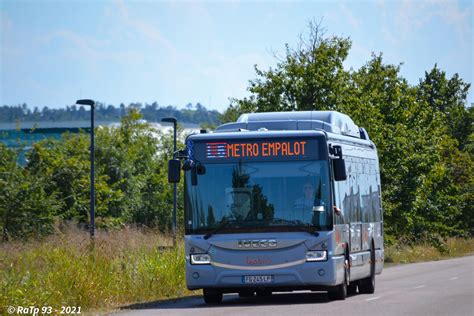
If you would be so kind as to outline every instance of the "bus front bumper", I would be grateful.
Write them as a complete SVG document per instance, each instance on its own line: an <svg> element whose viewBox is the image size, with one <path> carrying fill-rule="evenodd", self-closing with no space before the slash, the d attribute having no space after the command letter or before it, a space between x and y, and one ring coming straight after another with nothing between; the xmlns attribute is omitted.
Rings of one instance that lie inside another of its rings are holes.
<svg viewBox="0 0 474 316"><path fill-rule="evenodd" d="M219 288L227 292L236 291L240 289L251 288L263 288L278 290L297 290L301 289L318 290L322 290L342 283L344 278L344 256L332 256L327 261L315 262L297 262L293 265L289 264L281 264L282 267L274 266L268 269L264 266L246 267L238 267L214 262L208 265L193 265L187 262L186 267L186 276L187 286L189 290L194 290L204 288ZM246 276L265 276L267 280L265 283L246 283ZM267 281L271 278L271 282Z"/></svg>

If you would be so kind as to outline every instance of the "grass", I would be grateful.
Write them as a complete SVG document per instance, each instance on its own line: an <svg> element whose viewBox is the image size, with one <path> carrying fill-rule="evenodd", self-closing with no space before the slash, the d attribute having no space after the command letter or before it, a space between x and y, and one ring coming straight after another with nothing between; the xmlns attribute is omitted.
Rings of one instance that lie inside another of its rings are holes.
<svg viewBox="0 0 474 316"><path fill-rule="evenodd" d="M5 309L9 306L51 306L56 309L62 306L81 306L82 311L112 310L121 306L189 295L194 292L187 291L185 286L184 253L182 242L175 248L168 247L172 242L170 238L160 233L127 228L121 231L109 232L98 232L94 247L92 247L87 232L69 228L66 233L54 235L40 241L0 243L0 314L7 314ZM436 248L426 243L413 246L399 245L386 247L385 257L388 264L406 263L444 259L450 257L474 254L474 238L469 239L450 239L441 247Z"/></svg>
<svg viewBox="0 0 474 316"><path fill-rule="evenodd" d="M440 260L455 257L470 255L474 255L474 238L452 238L447 240L442 244L436 247L427 242L422 242L418 244L414 245L398 244L386 247L385 248L385 261L388 265L410 263Z"/></svg>
<svg viewBox="0 0 474 316"><path fill-rule="evenodd" d="M12 242L0 244L0 314L6 314L5 308L9 306L51 306L56 309L62 306L81 306L82 311L94 309L108 309L127 304L166 298L183 296L190 293L185 289L184 268L184 250L182 245L175 248L167 248L171 243L171 239L155 232L146 232L133 229L127 229L109 233L99 232L96 238L95 247L91 246L88 234L82 231L68 231L66 235L54 235L42 241L34 241L26 243Z"/></svg>

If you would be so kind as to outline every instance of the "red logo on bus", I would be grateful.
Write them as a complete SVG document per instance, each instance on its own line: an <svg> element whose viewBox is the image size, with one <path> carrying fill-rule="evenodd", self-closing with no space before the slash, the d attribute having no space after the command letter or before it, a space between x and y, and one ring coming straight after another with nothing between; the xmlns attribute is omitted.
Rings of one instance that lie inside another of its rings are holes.
<svg viewBox="0 0 474 316"><path fill-rule="evenodd" d="M270 262L272 262L270 258L266 256L262 257L247 257L246 259L246 263L249 265L267 265L272 263Z"/></svg>

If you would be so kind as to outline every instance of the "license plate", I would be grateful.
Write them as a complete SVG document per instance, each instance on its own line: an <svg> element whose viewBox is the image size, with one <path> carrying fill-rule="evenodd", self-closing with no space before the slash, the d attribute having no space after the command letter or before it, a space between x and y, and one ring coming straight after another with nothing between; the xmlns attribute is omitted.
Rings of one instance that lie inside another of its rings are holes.
<svg viewBox="0 0 474 316"><path fill-rule="evenodd" d="M253 275L249 276L243 276L242 278L242 282L245 284L260 284L273 283L274 281L274 276L272 275Z"/></svg>

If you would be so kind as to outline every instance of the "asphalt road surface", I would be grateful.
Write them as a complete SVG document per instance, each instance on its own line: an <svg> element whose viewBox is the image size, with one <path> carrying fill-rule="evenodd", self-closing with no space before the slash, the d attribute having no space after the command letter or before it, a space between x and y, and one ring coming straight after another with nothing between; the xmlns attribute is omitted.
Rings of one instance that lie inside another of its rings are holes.
<svg viewBox="0 0 474 316"><path fill-rule="evenodd" d="M294 316L327 314L336 315L468 315L474 315L474 256L465 257L441 261L402 265L384 269L383 274L376 276L376 290L374 294L356 294L349 297L344 301L329 301L326 294L322 292L310 292L276 293L269 297L240 298L235 294L224 295L224 301L218 305L205 305L199 291L197 296L175 300L159 301L129 306L118 312L119 315L223 315L227 316L236 315L290 315Z"/></svg>

